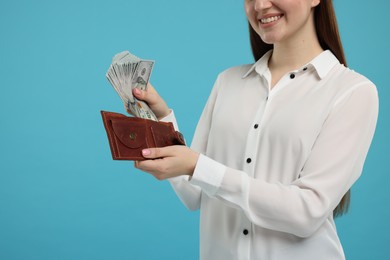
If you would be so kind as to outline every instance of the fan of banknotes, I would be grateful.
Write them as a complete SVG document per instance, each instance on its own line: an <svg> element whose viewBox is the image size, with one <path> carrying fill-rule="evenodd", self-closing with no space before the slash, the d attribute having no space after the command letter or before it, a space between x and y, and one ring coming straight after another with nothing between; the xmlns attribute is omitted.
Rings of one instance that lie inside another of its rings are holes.
<svg viewBox="0 0 390 260"><path fill-rule="evenodd" d="M158 121L155 115L148 105L143 101L139 100L133 96L132 92L135 87L142 90L146 90L151 74L154 65L154 61L148 60L143 60L127 51L120 52L113 57L112 62L106 74L107 78L118 94L124 103L126 107L134 116L151 120Z"/></svg>

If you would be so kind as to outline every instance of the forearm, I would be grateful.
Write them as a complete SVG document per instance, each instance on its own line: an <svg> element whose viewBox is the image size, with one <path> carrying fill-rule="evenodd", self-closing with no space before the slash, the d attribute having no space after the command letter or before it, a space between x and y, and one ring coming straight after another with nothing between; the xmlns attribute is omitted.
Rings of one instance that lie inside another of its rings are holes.
<svg viewBox="0 0 390 260"><path fill-rule="evenodd" d="M197 186L190 184L188 181L189 176L177 176L179 177L170 178L169 181L172 187L179 198L186 207L190 210L196 210L200 208L201 189Z"/></svg>

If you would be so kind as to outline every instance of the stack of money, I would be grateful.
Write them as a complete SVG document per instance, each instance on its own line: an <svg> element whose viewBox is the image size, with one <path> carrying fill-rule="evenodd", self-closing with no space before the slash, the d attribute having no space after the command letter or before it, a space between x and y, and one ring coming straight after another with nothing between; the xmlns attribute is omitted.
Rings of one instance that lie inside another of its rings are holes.
<svg viewBox="0 0 390 260"><path fill-rule="evenodd" d="M118 94L124 103L126 107L134 116L151 120L158 121L156 116L147 104L143 101L139 100L133 96L132 92L135 87L141 90L146 90L151 74L154 65L154 61L147 60L143 60L127 51L120 52L113 57L112 62L106 74L107 78Z"/></svg>

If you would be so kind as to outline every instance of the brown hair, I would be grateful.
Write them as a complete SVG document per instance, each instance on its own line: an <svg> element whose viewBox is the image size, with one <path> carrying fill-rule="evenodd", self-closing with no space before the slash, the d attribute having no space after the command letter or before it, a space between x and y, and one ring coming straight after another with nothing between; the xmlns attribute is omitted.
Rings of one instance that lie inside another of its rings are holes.
<svg viewBox="0 0 390 260"><path fill-rule="evenodd" d="M345 57L339 33L336 17L333 6L332 0L321 0L314 10L314 21L318 39L321 46L324 50L330 50L335 55L339 62L347 66ZM256 61L260 59L265 53L273 48L273 45L265 43L249 24L250 42L253 56ZM343 196L343 197L338 205L333 212L333 216L339 216L347 212L350 204L350 190Z"/></svg>

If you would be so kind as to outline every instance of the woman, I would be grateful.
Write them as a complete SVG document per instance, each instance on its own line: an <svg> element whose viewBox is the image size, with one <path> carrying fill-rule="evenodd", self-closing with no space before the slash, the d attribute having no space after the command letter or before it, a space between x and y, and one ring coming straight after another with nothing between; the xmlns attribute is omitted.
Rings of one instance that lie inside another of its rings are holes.
<svg viewBox="0 0 390 260"><path fill-rule="evenodd" d="M250 24L251 44L256 64L230 68L219 75L200 119L190 148L178 146L144 150L143 155L147 160L134 163L136 167L152 174L158 179L169 179L178 196L189 209L195 210L200 208L200 259L311 259L346 259L336 231L333 214L342 214L348 206L348 191L360 175L375 129L378 111L377 91L373 83L358 73L346 68L331 0L245 0L246 15ZM175 122L174 114L151 86L147 92L134 91L135 96L148 102L152 109L161 120Z"/></svg>

